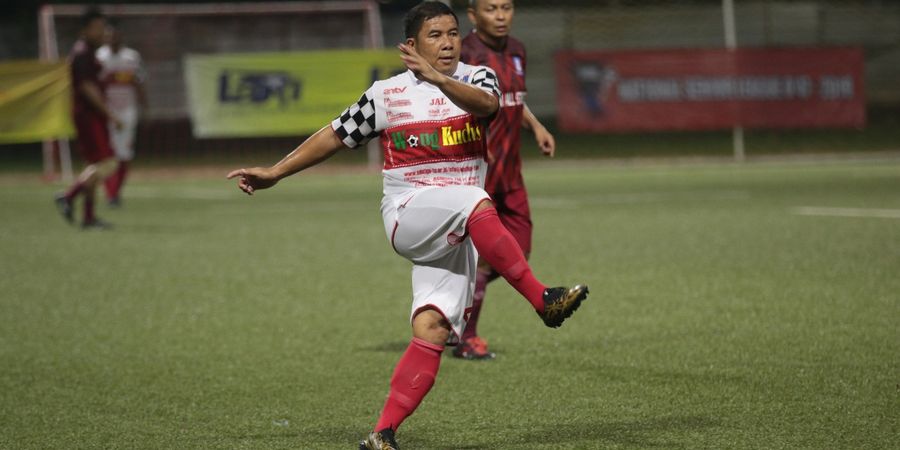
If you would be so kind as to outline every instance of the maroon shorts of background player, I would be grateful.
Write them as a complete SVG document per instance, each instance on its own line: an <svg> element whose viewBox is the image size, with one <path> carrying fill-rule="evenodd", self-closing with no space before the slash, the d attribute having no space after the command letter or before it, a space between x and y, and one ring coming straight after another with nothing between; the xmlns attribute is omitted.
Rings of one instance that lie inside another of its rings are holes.
<svg viewBox="0 0 900 450"><path fill-rule="evenodd" d="M114 156L110 142L109 133L106 121L85 114L76 116L74 120L77 133L77 140L79 152L87 163L92 164Z"/></svg>
<svg viewBox="0 0 900 450"><path fill-rule="evenodd" d="M518 187L505 191L492 193L491 197L497 211L501 222L513 236L516 240L524 253L530 253L532 241L532 229L533 229L527 195L527 193L523 183Z"/></svg>

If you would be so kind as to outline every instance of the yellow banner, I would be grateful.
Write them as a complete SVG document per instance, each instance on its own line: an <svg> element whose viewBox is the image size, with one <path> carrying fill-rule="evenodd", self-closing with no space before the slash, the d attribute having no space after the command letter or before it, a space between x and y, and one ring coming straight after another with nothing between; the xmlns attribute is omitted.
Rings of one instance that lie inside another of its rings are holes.
<svg viewBox="0 0 900 450"><path fill-rule="evenodd" d="M196 137L272 136L310 134L331 121L360 96L375 80L389 77L406 70L396 50L341 50L335 51L215 55L190 55L185 58L185 75L193 132Z"/></svg>
<svg viewBox="0 0 900 450"><path fill-rule="evenodd" d="M69 138L75 135L71 119L71 85L68 66L65 62L55 63L48 63L37 61L15 61L0 63L0 143L15 143L36 142L48 139Z"/></svg>

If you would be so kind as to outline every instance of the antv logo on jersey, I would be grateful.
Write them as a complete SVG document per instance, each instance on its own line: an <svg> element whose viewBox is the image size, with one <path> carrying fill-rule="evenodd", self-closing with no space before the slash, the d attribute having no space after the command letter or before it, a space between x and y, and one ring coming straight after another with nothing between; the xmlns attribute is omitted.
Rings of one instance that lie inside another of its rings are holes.
<svg viewBox="0 0 900 450"><path fill-rule="evenodd" d="M481 127L477 125L473 126L471 122L466 122L464 127L455 129L450 125L440 127L440 131L423 132L415 133L408 133L404 130L395 131L390 133L391 139L395 147L399 150L404 150L408 148L415 148L421 146L430 147L434 150L438 150L439 148L471 143L482 139L483 135Z"/></svg>

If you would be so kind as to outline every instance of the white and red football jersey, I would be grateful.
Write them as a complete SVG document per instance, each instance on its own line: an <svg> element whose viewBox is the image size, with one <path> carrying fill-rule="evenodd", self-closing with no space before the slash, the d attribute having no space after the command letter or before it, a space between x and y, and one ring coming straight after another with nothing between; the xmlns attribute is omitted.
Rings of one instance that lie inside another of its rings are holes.
<svg viewBox="0 0 900 450"><path fill-rule="evenodd" d="M97 50L96 56L103 67L102 77L106 86L107 105L114 111L123 111L129 109L135 109L139 106L135 84L143 82L145 75L140 54L132 48L121 47L118 52L113 52L109 46L103 46Z"/></svg>
<svg viewBox="0 0 900 450"><path fill-rule="evenodd" d="M417 79L410 70L388 79L377 81L353 104L332 122L332 128L347 146L353 148L379 136L384 156L384 195L402 194L412 189L427 186L468 185L483 187L486 173L486 123L452 103L448 97L435 86ZM499 97L499 89L496 75L490 68L459 63L453 78L477 87Z"/></svg>

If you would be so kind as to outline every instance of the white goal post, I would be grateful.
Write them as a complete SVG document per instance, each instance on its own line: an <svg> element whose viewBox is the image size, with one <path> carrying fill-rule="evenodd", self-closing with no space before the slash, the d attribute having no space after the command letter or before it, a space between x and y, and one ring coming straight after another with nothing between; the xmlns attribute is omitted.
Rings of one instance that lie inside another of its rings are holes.
<svg viewBox="0 0 900 450"><path fill-rule="evenodd" d="M39 59L46 61L56 61L65 56L78 36L78 19L89 6L98 7L109 19L124 24L127 43L142 52L148 70L149 118L187 118L186 98L180 62L186 53L235 53L314 50L333 48L383 48L383 33L378 2L374 0L320 0L322 1L150 4L49 4L41 7L38 17ZM72 180L72 165L68 141L58 141L60 169L63 180ZM56 172L54 153L56 142L45 141L43 147L45 177L52 178ZM128 29L137 31L129 37Z"/></svg>

